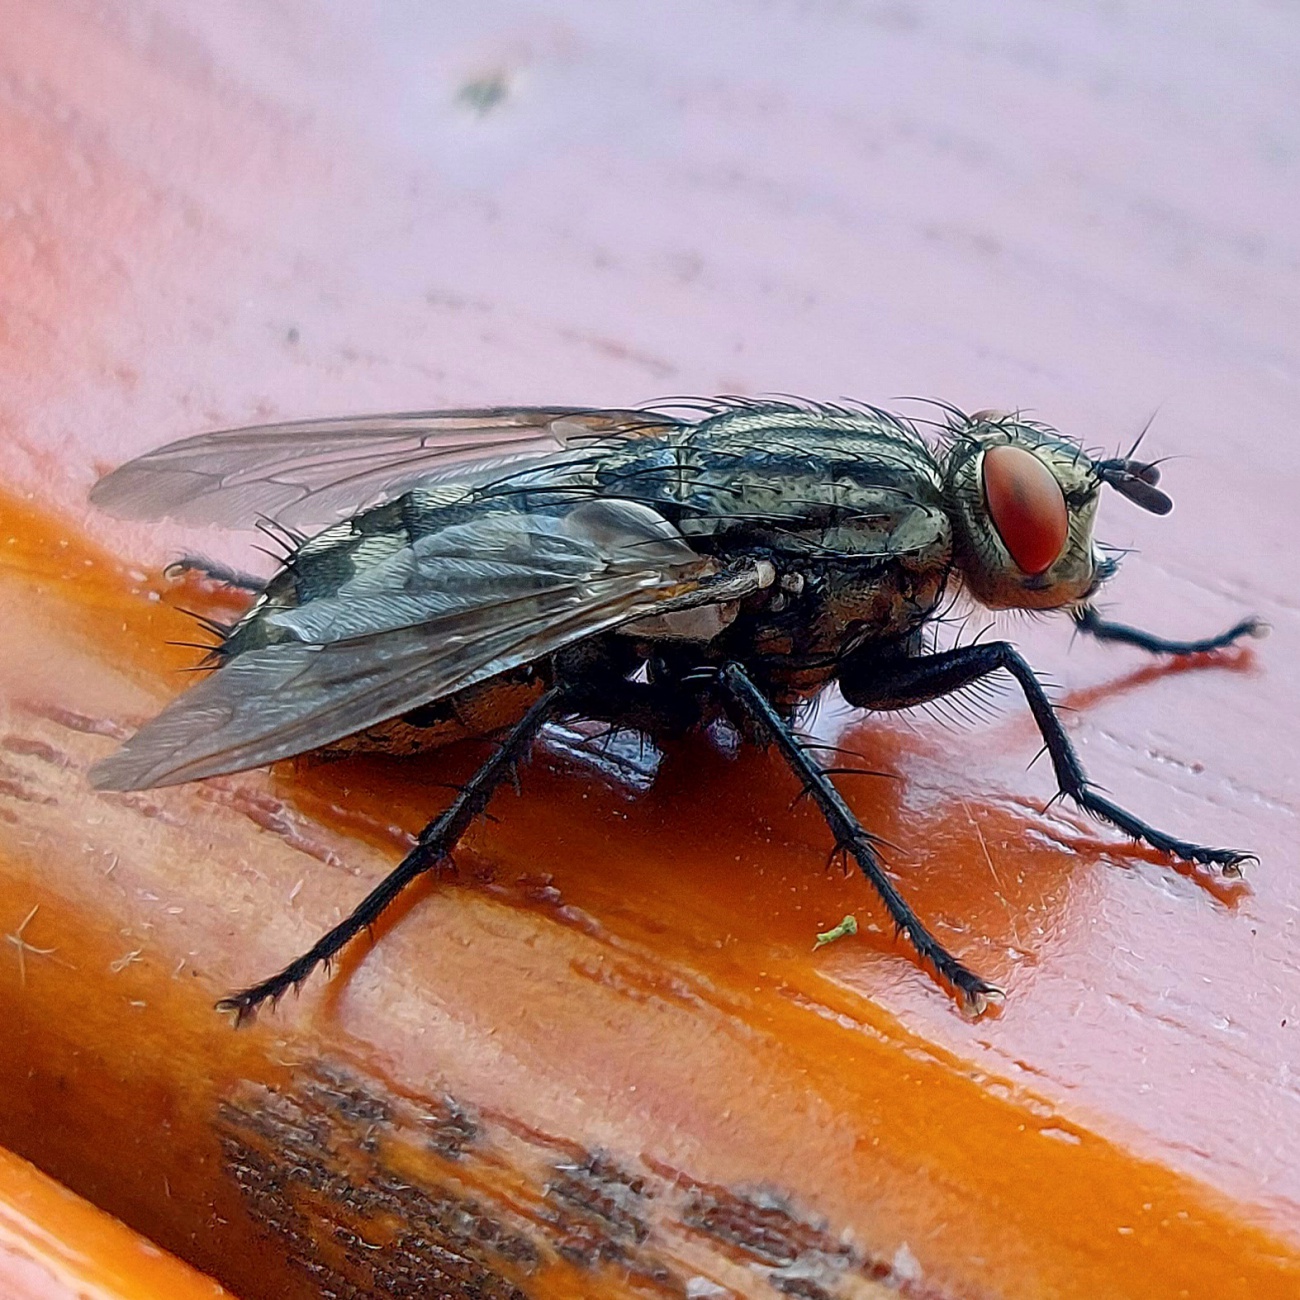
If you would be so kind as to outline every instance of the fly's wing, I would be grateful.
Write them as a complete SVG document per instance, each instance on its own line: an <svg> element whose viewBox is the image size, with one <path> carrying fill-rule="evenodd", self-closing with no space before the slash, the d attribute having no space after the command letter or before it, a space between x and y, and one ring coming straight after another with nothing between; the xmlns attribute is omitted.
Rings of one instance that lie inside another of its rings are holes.
<svg viewBox="0 0 1300 1300"><path fill-rule="evenodd" d="M313 528L335 522L395 494L417 481L452 479L502 465L563 455L595 444L673 425L671 418L645 412L550 408L495 409L363 416L294 422L212 432L172 443L129 462L100 479L90 493L91 502L111 513L128 518L171 518L184 523L248 527L263 515L293 527Z"/></svg>
<svg viewBox="0 0 1300 1300"><path fill-rule="evenodd" d="M345 584L336 596L261 616L293 638L238 654L177 700L91 773L98 788L124 790L171 784L269 763L328 743L683 598L695 604L717 569L693 550L667 521L646 506L622 500L592 499L557 514L530 514L502 503L463 524L441 528ZM724 598L737 598L732 580Z"/></svg>

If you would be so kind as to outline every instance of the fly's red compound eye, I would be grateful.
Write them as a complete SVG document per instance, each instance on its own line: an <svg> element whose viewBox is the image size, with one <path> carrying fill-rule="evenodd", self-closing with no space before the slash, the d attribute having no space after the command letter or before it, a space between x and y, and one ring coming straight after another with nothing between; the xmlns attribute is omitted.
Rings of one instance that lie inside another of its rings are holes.
<svg viewBox="0 0 1300 1300"><path fill-rule="evenodd" d="M1000 445L990 449L984 454L982 470L984 492L990 515L998 533L1011 556L1020 569L1031 576L1043 573L1058 559L1065 545L1068 533L1067 509L1060 486L1043 462L1027 450L1013 445Z"/></svg>

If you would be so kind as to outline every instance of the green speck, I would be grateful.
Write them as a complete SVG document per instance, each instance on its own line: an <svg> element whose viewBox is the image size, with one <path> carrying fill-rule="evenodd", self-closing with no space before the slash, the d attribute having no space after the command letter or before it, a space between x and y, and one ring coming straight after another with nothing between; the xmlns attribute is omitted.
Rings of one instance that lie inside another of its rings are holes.
<svg viewBox="0 0 1300 1300"><path fill-rule="evenodd" d="M855 935L859 929L854 914L847 914L840 923L827 931L817 933L814 950L847 936Z"/></svg>

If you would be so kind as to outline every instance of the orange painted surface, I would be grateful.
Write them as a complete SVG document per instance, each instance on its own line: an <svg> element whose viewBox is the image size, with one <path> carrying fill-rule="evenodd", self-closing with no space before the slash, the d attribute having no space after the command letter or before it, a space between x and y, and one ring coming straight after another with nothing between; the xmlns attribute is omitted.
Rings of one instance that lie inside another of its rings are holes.
<svg viewBox="0 0 1300 1300"><path fill-rule="evenodd" d="M228 1293L43 1174L28 1163L0 1149L0 1296L13 1300L213 1300Z"/></svg>
<svg viewBox="0 0 1300 1300"><path fill-rule="evenodd" d="M1300 453L1293 440L1295 287L1286 262L1297 167L1277 142L1290 118L1282 15L1237 15L1234 42L1199 17L1168 33L1151 10L1102 17L1012 5L997 25L900 6L865 19L743 6L723 33L696 16L623 29L593 3L547 19L507 3L438 24L413 8L363 22L346 7L140 5L120 17L58 1L5 6L0 167L0 432L7 482L0 518L0 1141L245 1297L317 1295L326 1278L384 1295L435 1277L453 1294L601 1295L696 1292L862 1294L881 1277L926 1296L1292 1296L1300 1287L1296 777L1300 711L1292 579ZM1121 442L1164 402L1148 441L1179 507L1161 522L1108 499L1102 536L1143 546L1113 586L1114 614L1169 634L1203 634L1257 611L1276 629L1258 648L1180 668L1078 642L1058 625L1006 628L1052 679L1090 773L1156 825L1261 854L1244 886L1174 869L1056 805L1018 701L973 728L826 714L815 724L896 780L844 779L853 807L885 839L900 887L962 957L1008 990L1001 1013L969 1023L884 931L864 884L825 870L826 834L772 756L683 745L639 798L545 751L469 837L456 879L419 889L335 973L240 1035L210 1010L217 995L279 967L361 896L474 763L476 752L283 768L138 796L94 795L84 769L182 684L194 627L174 606L210 608L211 594L155 576L181 547L253 564L249 539L114 524L82 506L95 472L149 445L217 423L352 410L509 402L635 402L676 390L939 395L972 407L1022 405L1090 441ZM861 932L814 953L813 937L852 911Z"/></svg>

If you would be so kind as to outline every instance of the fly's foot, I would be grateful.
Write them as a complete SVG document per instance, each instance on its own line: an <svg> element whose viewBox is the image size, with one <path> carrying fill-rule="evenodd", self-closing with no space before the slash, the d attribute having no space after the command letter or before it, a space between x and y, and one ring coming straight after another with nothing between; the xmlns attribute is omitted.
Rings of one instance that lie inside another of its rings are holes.
<svg viewBox="0 0 1300 1300"><path fill-rule="evenodd" d="M962 979L948 978L956 992L960 1009L964 1015L973 1020L981 1018L988 1010L991 1002L999 1004L1004 1001L1005 995L1002 989L985 981L967 969L962 968Z"/></svg>
<svg viewBox="0 0 1300 1300"><path fill-rule="evenodd" d="M1219 866L1221 875L1230 879L1242 879L1244 864L1249 863L1258 863L1259 859L1254 853L1230 849L1221 849L1203 846L1188 845L1189 853L1176 853L1180 858L1206 865Z"/></svg>
<svg viewBox="0 0 1300 1300"><path fill-rule="evenodd" d="M319 963L329 967L329 959L320 956L313 950L276 975L258 984L220 999L216 1004L217 1011L234 1013L236 1029L252 1021L263 1004L268 1002L274 1007L290 989L297 991Z"/></svg>
<svg viewBox="0 0 1300 1300"><path fill-rule="evenodd" d="M963 1016L973 1021L981 1019L989 1010L991 1004L999 1006L1005 1001L1005 994L1001 988L978 980L978 987L970 990L957 988L959 1010Z"/></svg>
<svg viewBox="0 0 1300 1300"><path fill-rule="evenodd" d="M283 983L277 978L224 997L215 1004L217 1011L234 1013L234 1022L236 1029L253 1021L261 1005L268 1001L274 1006L292 985Z"/></svg>
<svg viewBox="0 0 1300 1300"><path fill-rule="evenodd" d="M896 926L896 932L906 939L923 961L932 967L942 980L955 991L962 1013L976 1020L987 1011L990 1001L1002 1002L1005 995L1001 989L985 980L953 956L923 926L903 924Z"/></svg>
<svg viewBox="0 0 1300 1300"><path fill-rule="evenodd" d="M1209 645L1209 649L1225 648L1236 645L1245 638L1260 639L1268 638L1272 630L1271 625L1257 616L1251 616L1240 621L1217 638L1212 639L1215 644Z"/></svg>

